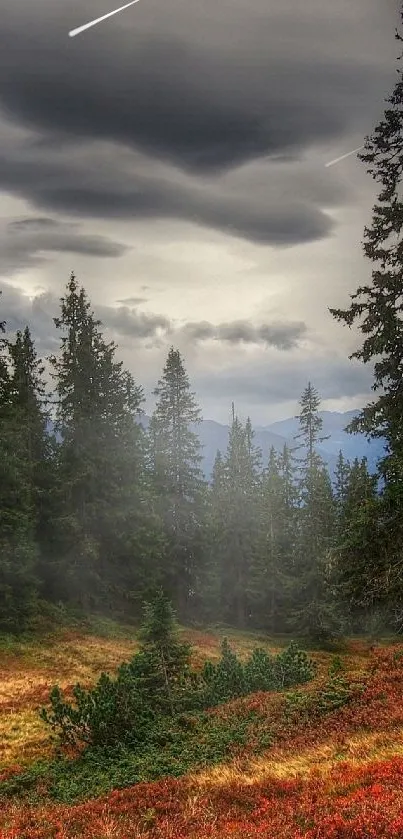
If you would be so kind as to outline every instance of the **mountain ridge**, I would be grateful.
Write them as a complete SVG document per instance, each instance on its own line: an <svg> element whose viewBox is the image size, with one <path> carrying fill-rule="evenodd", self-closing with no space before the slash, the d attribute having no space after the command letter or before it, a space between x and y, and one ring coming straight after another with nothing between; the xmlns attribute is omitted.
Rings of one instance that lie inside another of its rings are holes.
<svg viewBox="0 0 403 839"><path fill-rule="evenodd" d="M343 412L320 411L319 414L323 421L321 436L330 438L321 442L317 450L333 476L340 449L347 460L352 461L357 457L361 458L366 457L368 461L368 468L371 473L375 473L378 460L384 455L384 440L367 440L363 434L348 435L344 429L359 412L358 410ZM299 427L298 418L290 417L264 426L254 426L254 444L262 451L262 464L266 465L271 447L280 452L286 443L289 447L295 445L294 437ZM211 477L212 470L217 451L224 453L227 449L230 427L213 420L206 419L194 428L202 445L202 469L208 481ZM140 419L141 426L147 427L150 419L145 413Z"/></svg>

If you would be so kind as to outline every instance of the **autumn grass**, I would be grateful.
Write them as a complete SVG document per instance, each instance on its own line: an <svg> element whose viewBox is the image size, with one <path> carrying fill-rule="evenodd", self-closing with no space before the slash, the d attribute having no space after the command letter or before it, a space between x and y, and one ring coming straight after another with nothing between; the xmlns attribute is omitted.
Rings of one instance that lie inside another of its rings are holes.
<svg viewBox="0 0 403 839"><path fill-rule="evenodd" d="M285 716L282 695L261 694L242 698L212 712L220 719L240 718L256 710L256 723L252 719L250 739L233 759L177 779L168 778L115 791L81 804L31 803L9 800L0 817L0 839L150 839L259 839L397 839L403 835L403 668L392 645L379 645L373 653L366 642L356 638L337 652L344 676L353 683L366 682L364 698L358 694L351 704L323 716L315 713L315 706L304 716L297 711ZM99 628L62 630L38 640L8 641L0 647L0 766L29 765L51 753L47 731L37 715L37 709L45 700L49 689L56 681L68 690L77 681L90 686L103 671L112 673L138 649L135 629L101 622ZM195 665L206 659L218 659L222 637L227 636L232 646L244 659L257 644L277 653L290 642L287 638L263 638L253 633L240 633L213 626L209 631L181 629L182 636L193 644ZM300 696L312 697L325 686L334 651L309 651L318 664L316 680L297 689ZM266 731L273 733L273 743L259 754L259 740Z"/></svg>
<svg viewBox="0 0 403 839"><path fill-rule="evenodd" d="M47 701L50 689L56 683L69 693L75 683L79 682L87 688L95 682L102 672L113 674L122 661L130 659L138 649L136 630L131 626L120 625L102 618L92 618L90 628L62 629L38 638L19 640L8 638L0 642L0 769L16 763L25 765L37 759L40 754L49 755L48 729L38 716L38 709ZM194 665L202 665L205 659L218 660L220 653L222 638L226 636L243 660L257 644L276 652L288 644L287 639L276 640L272 644L269 639L254 634L216 628L208 632L181 628L181 636L194 646Z"/></svg>

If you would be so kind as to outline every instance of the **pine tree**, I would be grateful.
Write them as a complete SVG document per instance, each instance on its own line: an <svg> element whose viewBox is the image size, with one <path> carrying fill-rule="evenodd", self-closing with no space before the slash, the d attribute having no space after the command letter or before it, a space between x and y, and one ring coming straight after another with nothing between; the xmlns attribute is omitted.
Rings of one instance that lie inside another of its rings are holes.
<svg viewBox="0 0 403 839"><path fill-rule="evenodd" d="M214 480L211 492L211 503L214 513L214 538L211 548L216 561L219 580L219 616L223 620L244 628L253 618L253 612L260 599L256 584L258 555L261 545L261 520L260 455L253 442L253 434L250 419L244 427L235 414L234 407L227 451L224 460L216 459Z"/></svg>
<svg viewBox="0 0 403 839"><path fill-rule="evenodd" d="M273 446L270 451L268 464L263 473L262 482L262 529L263 539L260 556L260 561L256 566L260 571L256 577L256 592L259 592L263 612L260 623L271 631L279 631L284 612L287 608L290 582L289 575L291 564L291 546L288 539L289 517L289 509L286 501L288 492L282 472L284 452L279 456Z"/></svg>
<svg viewBox="0 0 403 839"><path fill-rule="evenodd" d="M335 553L340 590L351 614L364 614L366 610L385 602L390 593L385 588L387 570L382 559L385 555L382 549L382 542L378 528L380 500L377 495L377 483L376 476L371 476L368 472L366 458L360 461L356 458L351 467L346 486L342 512L342 524Z"/></svg>
<svg viewBox="0 0 403 839"><path fill-rule="evenodd" d="M204 492L205 486L200 466L202 460L200 442L195 429L201 421L200 414L180 353L172 347L169 352L162 376L154 392L157 399L149 430L152 455L152 477L169 544L165 577L165 585L177 607L182 620L188 618L191 610L194 614L200 606L203 549L202 544L204 517Z"/></svg>
<svg viewBox="0 0 403 839"><path fill-rule="evenodd" d="M36 541L36 517L32 463L31 441L27 423L27 413L22 396L23 388L19 378L19 357L10 341L4 339L0 359L0 458L1 468L0 495L0 627L5 630L18 632L26 628L36 609L37 585L35 570L38 557L38 547Z"/></svg>
<svg viewBox="0 0 403 839"><path fill-rule="evenodd" d="M373 590L381 596L380 589L383 584L383 592L391 601L400 602L403 595L402 554L403 534L403 255L401 236L403 221L403 205L401 189L403 162L403 71L400 66L394 90L388 99L384 115L371 136L366 138L365 148L360 157L367 166L367 170L381 190L373 210L372 224L364 230L364 253L373 265L371 280L351 295L351 303L348 309L329 309L335 319L350 327L357 325L363 337L362 344L350 357L374 365L373 391L378 395L351 423L348 430L363 432L370 436L386 439L386 452L379 465L384 487L383 496L376 505L377 519L373 521L373 544L377 543L379 567L373 564ZM401 42L403 37L396 31L397 40Z"/></svg>
<svg viewBox="0 0 403 839"><path fill-rule="evenodd" d="M144 605L143 621L139 634L141 645L142 660L139 671L143 670L143 677L150 695L150 701L154 703L157 696L160 708L168 711L172 716L180 708L183 696L189 686L190 668L190 656L191 650L188 644L180 641L175 614L171 603L161 588L152 599Z"/></svg>
<svg viewBox="0 0 403 839"><path fill-rule="evenodd" d="M298 631L307 632L318 639L334 632L338 625L333 600L333 588L331 582L331 550L333 543L335 528L335 510L330 477L320 456L317 451L317 444L326 439L321 433L323 422L319 415L320 399L315 389L310 383L301 397L300 430L296 436L296 440L302 440L303 457L299 459L300 478L299 482L300 500L300 508L298 514L298 534L295 550L295 604L293 614L293 625Z"/></svg>
<svg viewBox="0 0 403 839"><path fill-rule="evenodd" d="M52 506L51 498L54 490L54 467L55 445L48 428L49 422L48 399L43 378L45 370L42 361L37 354L30 331L27 326L23 332L17 331L14 342L9 342L8 348L11 361L11 397L15 410L21 434L24 440L26 450L27 466L29 471L31 498L36 524L36 542L45 549L49 535Z"/></svg>
<svg viewBox="0 0 403 839"><path fill-rule="evenodd" d="M367 406L349 426L350 431L360 431L375 437L381 437L387 439L388 453L381 465L382 472L390 487L396 480L401 487L403 471L403 312L402 284L403 246L400 237L403 221L403 204L399 190L403 164L403 72L400 68L394 91L387 101L389 106L372 136L366 138L365 151L359 156L368 165L368 172L381 187L377 203L374 207L372 225L365 228L364 253L374 264L371 283L358 288L351 298L352 302L348 310L330 309L334 317L350 327L356 322L364 337L362 346L350 356L366 363L375 361L373 391L382 391L378 399ZM396 32L399 41L402 37Z"/></svg>
<svg viewBox="0 0 403 839"><path fill-rule="evenodd" d="M142 431L137 421L142 401L142 391L115 358L117 348L113 342L107 343L100 330L101 324L94 316L85 292L72 273L67 288L66 295L61 301L61 313L54 323L61 333L61 355L51 359L58 398L57 411L57 427L62 439L59 454L59 514L57 527L63 587L67 595L84 608L113 606L122 608L143 596L142 587L149 575L150 585L155 584L154 571L159 549L158 542L154 539L152 515L149 511L142 459Z"/></svg>
<svg viewBox="0 0 403 839"><path fill-rule="evenodd" d="M340 449L337 461L334 478L334 495L336 511L337 531L337 543L342 537L343 531L345 527L346 511L346 506L351 468L350 463L346 461Z"/></svg>

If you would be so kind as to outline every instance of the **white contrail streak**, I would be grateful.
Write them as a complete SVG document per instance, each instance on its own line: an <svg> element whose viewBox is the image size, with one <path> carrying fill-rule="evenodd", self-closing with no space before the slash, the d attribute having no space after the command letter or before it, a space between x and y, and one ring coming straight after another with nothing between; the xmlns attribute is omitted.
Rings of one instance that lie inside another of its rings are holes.
<svg viewBox="0 0 403 839"><path fill-rule="evenodd" d="M325 164L325 167L329 167L335 164L356 153L364 148L364 146L362 146L329 162Z"/></svg>
<svg viewBox="0 0 403 839"><path fill-rule="evenodd" d="M70 31L69 33L69 37L74 37L89 28L118 13L131 6L135 3L139 2L139 0L133 0L125 5L90 22Z"/></svg>

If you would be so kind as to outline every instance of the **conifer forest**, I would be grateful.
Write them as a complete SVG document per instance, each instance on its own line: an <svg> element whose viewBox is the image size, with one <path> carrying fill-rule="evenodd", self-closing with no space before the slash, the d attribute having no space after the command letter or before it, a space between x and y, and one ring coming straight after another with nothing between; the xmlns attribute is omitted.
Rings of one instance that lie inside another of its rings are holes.
<svg viewBox="0 0 403 839"><path fill-rule="evenodd" d="M217 451L211 476L205 474L199 429L203 416L184 355L174 343L166 352L152 395L146 390L141 360L127 369L86 288L86 277L75 270L63 278L64 291L53 314L55 350L42 358L32 323L13 330L0 284L0 839L378 839L403 838L403 430L403 71L400 63L382 115L359 152L359 162L375 185L377 197L362 239L368 280L357 286L352 270L344 309L336 306L331 283L323 318L348 330L355 342L349 362L371 372L372 394L346 431L384 443L375 473L365 457L349 459L340 449L335 470L323 460L323 398L309 368L304 389L294 397L298 429L291 441L262 455L251 418L237 409L237 391L228 404L231 417L227 448ZM151 416L145 410L153 396Z"/></svg>

